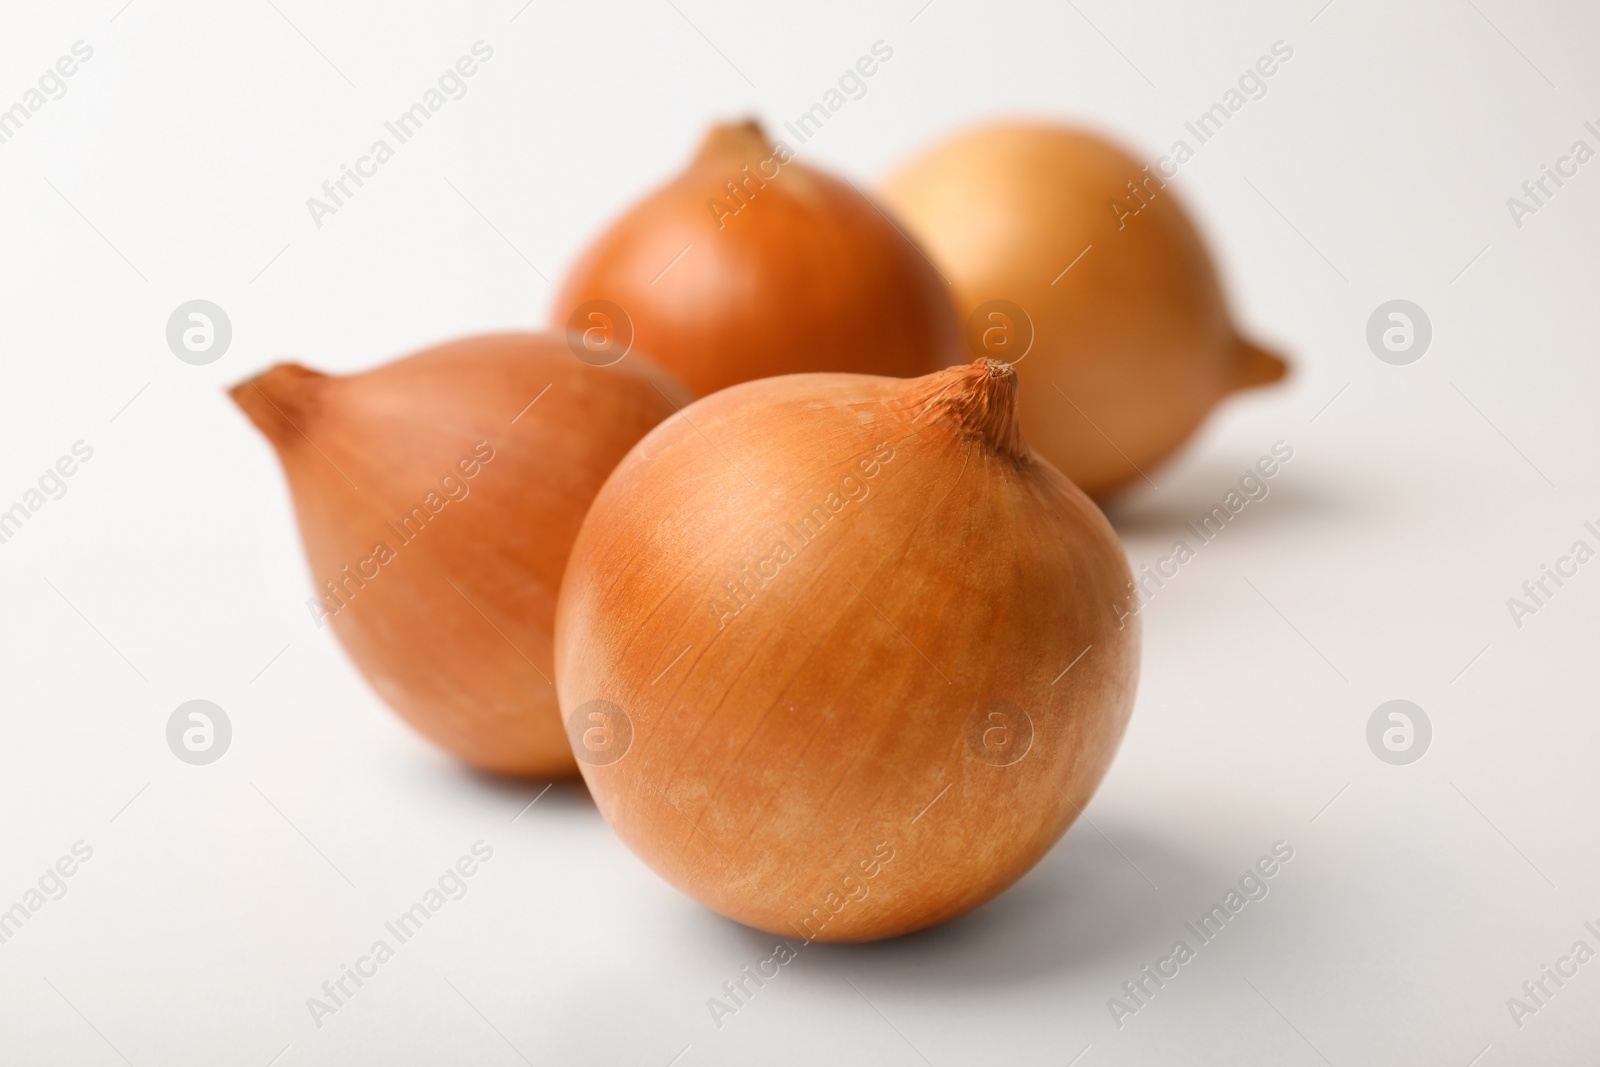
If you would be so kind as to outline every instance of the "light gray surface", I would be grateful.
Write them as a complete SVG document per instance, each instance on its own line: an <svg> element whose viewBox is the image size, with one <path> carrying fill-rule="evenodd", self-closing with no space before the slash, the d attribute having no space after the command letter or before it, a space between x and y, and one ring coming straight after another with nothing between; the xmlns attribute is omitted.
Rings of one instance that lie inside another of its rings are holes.
<svg viewBox="0 0 1600 1067"><path fill-rule="evenodd" d="M1485 0L1198 5L1165 3L808 5L786 14L692 0L624 5L198 3L18 4L0 12L0 108L81 39L94 54L0 151L0 305L6 378L0 397L0 507L9 506L80 439L94 455L0 552L6 739L0 750L0 908L10 905L79 840L94 854L0 951L0 1059L9 1064L914 1064L1582 1064L1600 1050L1600 961L1590 961L1518 1028L1506 1002L1600 923L1595 639L1600 562L1589 563L1518 629L1505 603L1599 519L1594 322L1600 162L1590 162L1519 228L1505 201L1600 122L1595 8ZM963 921L888 945L808 948L719 1029L706 1002L773 940L722 921L661 883L613 839L581 789L509 786L464 773L398 725L303 608L309 582L276 461L220 390L279 357L354 370L454 334L541 322L555 280L592 230L681 163L708 120L753 111L777 127L811 106L878 39L894 57L800 154L868 185L936 134L1007 111L1080 117L1154 157L1279 39L1294 56L1173 182L1210 236L1244 327L1293 354L1292 382L1226 406L1189 450L1113 513L1135 565L1153 561L1276 440L1296 450L1271 489L1148 603L1141 693L1130 733L1088 817L1015 889ZM1295 849L1269 888L1119 1030L1106 1004L1279 839ZM493 60L343 208L315 227L304 202L481 38ZM494 849L466 889L318 1029L306 1003L480 839ZM215 701L232 720L231 749L209 766L180 762L167 747L168 717L192 699ZM1394 367L1367 349L1368 316L1394 298L1425 308L1434 336L1423 360ZM1434 735L1423 760L1393 767L1367 748L1368 717L1393 698L1423 707ZM226 309L232 346L209 366L181 362L166 346L168 316L195 298Z"/></svg>

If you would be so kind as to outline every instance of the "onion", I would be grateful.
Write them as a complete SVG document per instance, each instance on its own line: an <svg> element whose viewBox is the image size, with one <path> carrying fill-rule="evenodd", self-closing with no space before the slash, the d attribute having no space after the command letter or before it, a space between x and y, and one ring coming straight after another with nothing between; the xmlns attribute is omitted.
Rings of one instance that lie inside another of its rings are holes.
<svg viewBox="0 0 1600 1067"><path fill-rule="evenodd" d="M912 380L816 373L745 383L697 402L653 431L621 463L599 494L575 542L556 615L556 680L581 770L600 808L625 843L672 884L722 914L771 932L825 940L867 940L908 932L957 915L996 895L1027 871L1065 831L1106 771L1132 708L1138 661L1137 621L1124 607L1131 575L1111 528L1089 498L1023 444L1016 418L1016 377L1008 363L984 360Z"/></svg>
<svg viewBox="0 0 1600 1067"><path fill-rule="evenodd" d="M306 605L319 627L328 620L357 665L381 696L414 728L467 763L496 772L530 775L569 774L576 768L558 716L551 657L554 605L564 565L585 510L612 468L647 431L689 398L679 385L640 359L601 369L574 358L563 338L504 333L458 340L347 378L330 376L293 364L279 364L230 394L275 447L289 483L318 592Z"/></svg>
<svg viewBox="0 0 1600 1067"><path fill-rule="evenodd" d="M1231 324L1217 275L1199 236L1169 185L1118 147L1088 133L1047 125L1011 123L979 127L940 144L903 168L884 186L884 194L950 278L971 341L988 340L987 354L1019 362L1021 421L1032 445L1091 495L1101 497L1139 478L1191 436L1214 405L1231 392L1278 380L1286 373L1283 360L1240 337Z"/></svg>
<svg viewBox="0 0 1600 1067"><path fill-rule="evenodd" d="M789 147L769 144L758 124L714 126L687 170L637 204L600 236L573 267L554 303L554 327L624 345L630 339L700 396L755 378L811 371L840 371L905 376L927 373L961 358L960 330L944 286L921 250L853 185L793 161Z"/></svg>

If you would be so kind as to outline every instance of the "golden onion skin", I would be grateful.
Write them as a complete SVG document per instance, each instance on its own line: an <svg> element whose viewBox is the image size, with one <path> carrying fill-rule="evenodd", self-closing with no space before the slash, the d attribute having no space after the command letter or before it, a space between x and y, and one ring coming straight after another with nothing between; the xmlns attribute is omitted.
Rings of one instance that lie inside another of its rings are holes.
<svg viewBox="0 0 1600 1067"><path fill-rule="evenodd" d="M975 908L1020 878L1064 833L1104 775L1131 713L1138 671L1138 618L1127 613L1128 566L1113 532L1093 502L1024 444L1016 429L1015 376L1007 364L986 360L912 380L816 373L746 383L699 401L646 436L603 487L575 543L557 611L556 679L581 771L602 812L629 847L674 886L724 915L778 935L832 941L867 941L920 929Z"/></svg>
<svg viewBox="0 0 1600 1067"><path fill-rule="evenodd" d="M963 358L959 325L945 286L922 250L853 184L793 159L788 148L773 145L754 122L713 127L687 169L632 207L589 245L566 276L552 307L553 328L580 331L601 327L628 331L633 343L699 396L756 378L806 372L834 371L909 377L924 374Z"/></svg>
<svg viewBox="0 0 1600 1067"><path fill-rule="evenodd" d="M646 432L690 398L682 387L638 356L608 367L587 365L564 337L515 333L466 337L352 376L330 376L293 364L279 364L230 393L275 449L291 490L317 596L307 603L319 625L330 625L372 687L417 731L470 765L504 775L571 775L576 769L557 708L551 657L555 601L568 552L590 502L615 465Z"/></svg>
<svg viewBox="0 0 1600 1067"><path fill-rule="evenodd" d="M883 185L882 195L950 281L973 353L1017 361L1023 429L1031 445L1090 495L1099 498L1144 478L1194 434L1211 410L1229 394L1283 378L1287 367L1279 357L1241 337L1233 326L1215 268L1171 181L1107 140L1088 132L1048 124L1015 122L989 124L955 135L904 166Z"/></svg>

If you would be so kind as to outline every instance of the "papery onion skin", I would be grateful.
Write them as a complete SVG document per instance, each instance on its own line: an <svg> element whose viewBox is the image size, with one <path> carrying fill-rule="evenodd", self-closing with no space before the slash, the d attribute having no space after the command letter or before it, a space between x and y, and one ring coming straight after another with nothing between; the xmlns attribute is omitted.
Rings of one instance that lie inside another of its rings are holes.
<svg viewBox="0 0 1600 1067"><path fill-rule="evenodd" d="M570 776L576 768L559 719L551 656L555 599L568 553L587 507L614 466L647 431L690 399L682 386L638 356L609 367L593 367L576 357L564 338L520 332L466 337L355 375L332 376L282 363L231 390L231 395L274 446L289 483L323 615L308 602L309 616L330 625L373 688L417 731L474 767L507 775Z"/></svg>
<svg viewBox="0 0 1600 1067"><path fill-rule="evenodd" d="M959 326L945 286L921 249L861 192L846 182L791 159L789 149L774 147L755 122L713 127L688 169L636 204L594 241L570 270L553 305L552 328L586 330L590 323L578 310L598 300L619 306L631 321L636 344L699 396L755 378L805 372L838 371L907 377L924 374L962 358Z"/></svg>
<svg viewBox="0 0 1600 1067"><path fill-rule="evenodd" d="M1042 123L1008 122L977 127L938 144L900 169L884 185L881 193L951 281L958 311L974 337L973 315L991 301L1008 301L1024 310L1035 332L1031 347L1018 363L1023 428L1032 446L1095 498L1139 481L1190 438L1210 411L1228 394L1283 378L1287 366L1278 356L1242 338L1233 327L1216 270L1171 181L1098 135ZM1015 360L1015 355L979 349L977 353Z"/></svg>
<svg viewBox="0 0 1600 1067"><path fill-rule="evenodd" d="M556 679L585 780L603 813L627 845L672 884L725 916L780 935L830 941L867 941L920 929L977 907L1022 876L1063 834L1105 773L1131 713L1138 670L1138 618L1127 611L1128 566L1112 530L1090 499L1024 445L1015 425L1015 376L1007 364L987 360L912 380L818 373L746 383L699 401L646 436L603 487L576 541L557 610ZM583 752L586 725L625 718L632 746L603 760Z"/></svg>

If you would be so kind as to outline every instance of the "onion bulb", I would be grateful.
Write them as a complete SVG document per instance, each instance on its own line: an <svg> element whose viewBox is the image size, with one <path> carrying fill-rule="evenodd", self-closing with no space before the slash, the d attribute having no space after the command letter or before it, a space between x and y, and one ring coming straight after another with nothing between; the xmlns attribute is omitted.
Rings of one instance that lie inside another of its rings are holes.
<svg viewBox="0 0 1600 1067"><path fill-rule="evenodd" d="M979 127L938 145L897 172L884 187L884 196L928 249L953 287L969 340L982 353L1018 363L1022 425L1031 444L1092 496L1101 497L1140 478L1192 435L1215 404L1233 392L1280 379L1286 370L1283 360L1240 336L1231 322L1215 267L1170 183L1114 145L1085 132L1050 125L1009 123Z"/></svg>
<svg viewBox="0 0 1600 1067"><path fill-rule="evenodd" d="M285 363L235 387L230 394L275 448L289 483L317 591L306 607L318 626L330 624L356 664L380 695L419 732L475 768L516 775L568 775L576 768L560 722L551 655L555 600L570 547L589 503L615 465L645 433L690 397L665 374L640 359L601 368L576 359L564 339L530 334L500 334L463 338L353 376L333 376Z"/></svg>
<svg viewBox="0 0 1600 1067"><path fill-rule="evenodd" d="M698 395L757 378L802 372L833 371L908 376L924 374L961 358L960 329L944 285L922 251L853 185L796 162L785 144L770 144L758 124L748 122L711 128L689 168L637 204L594 241L570 271L553 306L553 327L615 345L636 344Z"/></svg>
<svg viewBox="0 0 1600 1067"><path fill-rule="evenodd" d="M581 771L601 810L626 844L673 885L724 915L767 931L814 940L861 941L901 934L956 916L996 895L1027 871L1065 831L1105 773L1132 709L1138 662L1137 620L1125 607L1130 572L1114 534L1094 503L1021 440L1016 413L1016 376L1006 362L983 360L914 379L814 373L745 383L697 402L653 431L625 458L600 492L576 540L557 610L556 679Z"/></svg>

